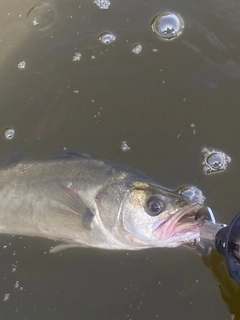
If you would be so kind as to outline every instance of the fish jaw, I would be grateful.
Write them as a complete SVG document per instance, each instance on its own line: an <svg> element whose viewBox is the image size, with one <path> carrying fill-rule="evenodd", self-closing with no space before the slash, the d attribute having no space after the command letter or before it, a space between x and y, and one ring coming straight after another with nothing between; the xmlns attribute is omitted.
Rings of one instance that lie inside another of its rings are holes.
<svg viewBox="0 0 240 320"><path fill-rule="evenodd" d="M152 225L153 234L157 240L157 246L162 247L176 247L182 245L180 244L191 242L200 237L200 227L204 222L201 220L195 220L195 215L199 209L201 209L203 206L199 204L192 204L190 205L184 207L186 208L176 210L169 215L169 216L162 220L157 222Z"/></svg>

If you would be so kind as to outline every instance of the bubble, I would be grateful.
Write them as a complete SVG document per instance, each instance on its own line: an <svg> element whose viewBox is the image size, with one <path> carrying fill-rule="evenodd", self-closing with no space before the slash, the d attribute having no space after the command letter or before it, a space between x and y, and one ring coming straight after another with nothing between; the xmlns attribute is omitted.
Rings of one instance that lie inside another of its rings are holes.
<svg viewBox="0 0 240 320"><path fill-rule="evenodd" d="M102 43L106 44L109 44L115 41L116 40L116 36L110 32L106 32L104 33L103 33L99 36L98 41L99 39Z"/></svg>
<svg viewBox="0 0 240 320"><path fill-rule="evenodd" d="M10 128L5 128L7 129L4 129L3 133L6 139L10 140L11 139L14 137L15 133L14 129Z"/></svg>
<svg viewBox="0 0 240 320"><path fill-rule="evenodd" d="M26 61L22 60L24 61L20 61L18 64L18 68L21 69L25 69L26 65Z"/></svg>
<svg viewBox="0 0 240 320"><path fill-rule="evenodd" d="M204 159L202 163L202 171L207 174L226 170L227 166L231 161L231 158L223 152L218 150L213 149L203 148L202 151L202 155Z"/></svg>
<svg viewBox="0 0 240 320"><path fill-rule="evenodd" d="M137 44L133 46L132 51L133 53L137 54L141 53L142 49L142 45L141 44Z"/></svg>
<svg viewBox="0 0 240 320"><path fill-rule="evenodd" d="M108 9L110 7L110 3L111 4L109 0L95 0L94 3L95 4L100 8L98 9Z"/></svg>
<svg viewBox="0 0 240 320"><path fill-rule="evenodd" d="M49 2L44 1L40 4L33 7L29 10L27 14L27 18L31 25L35 28L40 31L44 31L48 29L54 24L58 17L57 11L54 7L54 5Z"/></svg>
<svg viewBox="0 0 240 320"><path fill-rule="evenodd" d="M202 191L195 186L184 186L177 190L178 194L182 195L184 197L189 201L193 203L194 202L198 203L203 204L205 200L205 196L203 195Z"/></svg>
<svg viewBox="0 0 240 320"><path fill-rule="evenodd" d="M80 61L81 57L81 53L75 53L75 54L72 59L73 63L74 62Z"/></svg>
<svg viewBox="0 0 240 320"><path fill-rule="evenodd" d="M163 12L155 17L152 22L151 26L153 31L154 32L163 39L168 40L178 37L181 34L184 27L184 22L180 15L170 12Z"/></svg>
<svg viewBox="0 0 240 320"><path fill-rule="evenodd" d="M130 148L127 143L126 141L123 141L121 145L122 152L123 150L125 152L130 150Z"/></svg>

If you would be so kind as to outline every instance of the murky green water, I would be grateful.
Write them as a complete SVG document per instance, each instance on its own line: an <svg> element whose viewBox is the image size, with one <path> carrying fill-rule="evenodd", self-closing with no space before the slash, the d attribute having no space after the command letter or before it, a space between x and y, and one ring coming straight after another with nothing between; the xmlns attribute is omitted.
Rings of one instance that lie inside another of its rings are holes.
<svg viewBox="0 0 240 320"><path fill-rule="evenodd" d="M51 0L43 2L23 0L2 1L0 13L0 69L0 130L13 127L16 132L12 140L6 140L2 134L0 153L0 164L4 166L13 159L21 157L44 159L59 156L66 150L89 153L96 156L127 164L144 172L165 186L173 189L185 184L196 184L204 193L218 220L228 224L239 211L240 204L239 197L240 156L239 140L240 98L239 91L240 77L239 32L240 4L236 1L173 0L163 1L112 1L108 10L101 10L91 1L75 1ZM85 249L74 249L57 254L49 254L49 247L54 243L46 240L14 237L2 235L0 239L0 319L36 320L115 319L149 320L158 319L230 319L230 314L234 314L236 319L240 319L239 300L239 288L230 280L218 255L211 256L204 264L202 259L195 251L188 248L150 250L139 252L109 252ZM151 23L156 15L165 11L174 11L183 18L185 27L182 35L171 41L161 40L151 29ZM233 159L225 172L205 176L200 169L202 160L201 151L203 147L221 149ZM111 32L117 39L108 45L101 43L98 39L103 32ZM133 53L131 48L140 43L143 51L138 54ZM124 140L131 149L123 153L120 146Z"/></svg>

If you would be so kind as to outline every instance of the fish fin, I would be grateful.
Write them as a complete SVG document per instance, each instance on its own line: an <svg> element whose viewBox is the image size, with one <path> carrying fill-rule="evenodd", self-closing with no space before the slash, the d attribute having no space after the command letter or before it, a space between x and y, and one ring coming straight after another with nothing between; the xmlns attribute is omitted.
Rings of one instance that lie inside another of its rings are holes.
<svg viewBox="0 0 240 320"><path fill-rule="evenodd" d="M94 217L94 215L91 211L84 203L78 194L73 190L62 185L58 185L60 186L56 186L51 190L51 194L56 201L58 201L71 210L65 209L67 210L55 208L55 210L69 213L74 214L81 219L83 229L91 230L91 223Z"/></svg>
<svg viewBox="0 0 240 320"><path fill-rule="evenodd" d="M74 244L65 243L67 244L62 244L55 246L50 249L50 253L57 253L64 250L72 248L77 248L84 247L80 244L78 244L72 243Z"/></svg>
<svg viewBox="0 0 240 320"><path fill-rule="evenodd" d="M92 158L92 156L86 153L78 153L73 151L69 151L67 152L62 156L57 158L70 159L74 159L79 158L88 159Z"/></svg>

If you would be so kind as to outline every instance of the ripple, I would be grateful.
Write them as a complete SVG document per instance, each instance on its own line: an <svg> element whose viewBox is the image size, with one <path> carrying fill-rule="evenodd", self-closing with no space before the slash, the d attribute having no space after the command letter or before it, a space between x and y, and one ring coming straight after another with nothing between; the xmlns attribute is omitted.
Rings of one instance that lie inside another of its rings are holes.
<svg viewBox="0 0 240 320"><path fill-rule="evenodd" d="M29 10L27 14L27 18L30 23L32 27L39 31L45 31L51 28L56 22L58 18L58 13L56 8L52 2L48 2L44 1L39 5L33 7Z"/></svg>
<svg viewBox="0 0 240 320"><path fill-rule="evenodd" d="M66 28L66 25L71 23L71 18L73 13L72 10L72 5L69 1L48 0L44 1L39 1L38 5L32 6L28 11L26 15L27 25L29 32L36 33L41 36L45 36L51 34L51 37L55 33Z"/></svg>

